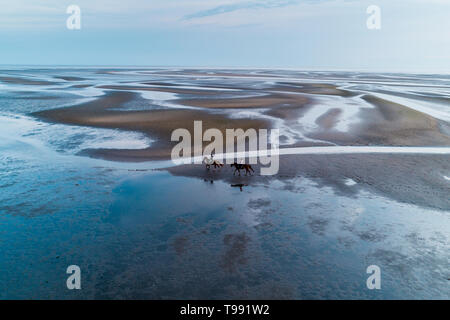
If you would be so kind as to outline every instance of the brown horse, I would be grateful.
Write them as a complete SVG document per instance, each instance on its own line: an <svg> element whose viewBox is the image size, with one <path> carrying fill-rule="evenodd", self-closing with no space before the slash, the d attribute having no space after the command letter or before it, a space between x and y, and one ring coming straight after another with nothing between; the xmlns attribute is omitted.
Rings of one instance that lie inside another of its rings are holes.
<svg viewBox="0 0 450 320"><path fill-rule="evenodd" d="M239 164L235 161L231 166L232 168L234 165L235 169L233 175L235 175L236 171L239 173L239 177L241 175L240 172L240 170L244 170L245 168L246 173L245 175L252 172L254 173L254 171L250 164Z"/></svg>

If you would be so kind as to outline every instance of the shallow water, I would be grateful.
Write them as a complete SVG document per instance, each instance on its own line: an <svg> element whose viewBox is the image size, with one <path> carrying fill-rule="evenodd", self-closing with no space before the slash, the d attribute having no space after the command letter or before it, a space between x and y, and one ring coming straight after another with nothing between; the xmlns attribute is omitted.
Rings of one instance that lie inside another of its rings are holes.
<svg viewBox="0 0 450 320"><path fill-rule="evenodd" d="M137 81L135 77L150 78L138 70L106 75L93 70L53 69L31 70L2 70L2 75L28 77L57 82L54 86L1 84L0 100L0 298L68 299L73 298L296 298L396 298L449 298L450 216L448 211L432 210L392 200L365 192L343 194L312 179L299 178L282 182L276 180L238 189L224 182L178 177L150 169L167 166L167 163L117 163L76 156L84 148L145 147L152 143L152 139L137 133L43 123L29 116L31 112L82 102L106 91L96 89L66 90L70 84L53 76L62 74L86 79L75 82L95 85ZM82 290L71 291L66 288L66 268L73 264L80 266L82 274ZM374 264L380 266L382 274L382 290L368 290L366 268ZM423 78L419 82L428 85L448 85L449 79L444 76L439 80ZM347 81L366 81L364 76L329 74L330 79L346 77ZM401 81L392 74L376 81ZM176 80L168 76L162 78L186 85L186 77ZM349 188L357 188L357 181L345 181ZM303 78L314 79L318 74L302 73ZM151 99L162 100L169 96L147 95ZM415 78L406 77L403 81L418 82ZM285 77L299 76L286 72Z"/></svg>
<svg viewBox="0 0 450 320"><path fill-rule="evenodd" d="M448 213L423 209L362 193L355 198L335 195L331 188L318 188L313 181L304 179L245 188L242 192L220 181L211 182L171 176L167 173L131 173L109 168L78 168L74 177L66 173L63 181L53 171L52 178L41 174L39 192L27 192L27 199L18 204L20 208L2 207L1 224L2 249L0 253L2 298L288 298L448 298ZM65 268L73 263L81 267L82 273L82 290L74 292L65 288ZM382 273L382 291L367 290L365 268L373 264L380 266ZM63 190L51 185L55 179L65 185Z"/></svg>

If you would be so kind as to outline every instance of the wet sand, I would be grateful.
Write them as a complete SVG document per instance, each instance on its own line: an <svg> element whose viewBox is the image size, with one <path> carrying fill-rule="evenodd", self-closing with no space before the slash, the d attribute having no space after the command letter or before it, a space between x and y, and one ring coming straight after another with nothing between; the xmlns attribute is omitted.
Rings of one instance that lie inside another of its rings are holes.
<svg viewBox="0 0 450 320"><path fill-rule="evenodd" d="M317 124L322 128L326 129L327 130L331 129L336 126L336 125L338 121L338 117L342 112L342 110L338 108L335 108L328 111L324 114L317 118L316 123Z"/></svg>
<svg viewBox="0 0 450 320"><path fill-rule="evenodd" d="M230 70L226 72L222 70L208 70L186 69L175 71L170 71L164 70L148 73L147 74L165 76L180 76L184 77L188 76L197 77L212 77L210 76L219 77L246 78L250 77L259 78L264 78L268 76L268 74L264 74L246 73L245 70L240 71L236 70ZM274 75L270 74L270 77L279 78L279 75ZM146 74L144 70L141 74Z"/></svg>
<svg viewBox="0 0 450 320"><path fill-rule="evenodd" d="M439 145L444 146L450 146L450 137L441 131L438 120L421 112L406 107L392 102L368 95L363 97L363 99L377 107L368 117L370 125L365 127L366 135L361 132L361 136L368 139L374 144L380 143L387 145L406 145L410 146L414 145L433 146Z"/></svg>
<svg viewBox="0 0 450 320"><path fill-rule="evenodd" d="M218 128L224 136L226 128L241 128L245 130L252 128L257 129L271 127L267 120L251 119L231 119L224 115L210 113L200 110L175 109L140 111L122 111L112 110L136 98L136 94L126 92L111 92L105 96L93 101L72 107L49 110L35 113L34 115L44 120L67 124L118 129L143 132L156 140L150 148L140 150L104 149L86 150L83 154L112 160L133 161L142 161L158 159L170 159L171 148L178 142L171 142L172 131L178 128L187 128L193 137L193 125L195 120L202 120L204 130L211 128Z"/></svg>
<svg viewBox="0 0 450 320"><path fill-rule="evenodd" d="M176 94L191 95L215 95L221 94L225 93L221 91L205 90L195 90L178 88L166 87L168 88L160 87L152 87L138 86L116 85L106 85L102 86L98 86L98 88L103 89L119 90L126 91L143 91L164 92Z"/></svg>
<svg viewBox="0 0 450 320"><path fill-rule="evenodd" d="M55 82L54 82L42 80L37 80L26 78L28 79L23 78L13 77L7 77L1 76L0 78L0 82L3 82L9 84L28 85L44 86L45 85L55 85L59 83Z"/></svg>
<svg viewBox="0 0 450 320"><path fill-rule="evenodd" d="M209 181L221 180L236 186L243 185L244 190L249 187L260 185L268 185L274 180L280 180L286 182L286 188L295 189L295 184L290 184L290 180L297 178L311 178L322 187L327 186L332 187L336 194L354 197L361 191L368 191L397 201L440 210L450 210L450 186L444 175L450 171L450 155L434 155L364 154L342 155L287 155L280 157L280 168L278 174L274 176L260 176L260 165L252 165L256 174L246 176L243 170L241 176L233 175L233 169L228 165L221 169L207 170L204 165L184 165L163 169L177 176L195 177ZM346 185L347 179L351 179L356 184Z"/></svg>
<svg viewBox="0 0 450 320"><path fill-rule="evenodd" d="M66 81L72 82L83 81L87 80L89 79L79 77L69 76L57 76L53 77L56 79L60 79Z"/></svg>
<svg viewBox="0 0 450 320"><path fill-rule="evenodd" d="M376 108L363 108L359 113L362 122L353 126L348 132L336 132L333 128L332 123L337 121L333 118L337 116L337 109L330 114L325 114L318 119L322 129L309 135L311 138L324 140L343 145L362 145L407 146L450 146L450 137L448 133L449 124L438 120L426 114L407 107L403 105L398 104L369 95L365 95L361 98Z"/></svg>
<svg viewBox="0 0 450 320"><path fill-rule="evenodd" d="M106 94L93 101L78 105L35 113L34 115L42 119L62 123L105 128L116 128L125 130L142 132L149 135L155 141L150 148L143 150L119 150L107 149L85 150L84 154L113 160L138 161L157 159L169 159L171 147L175 144L170 141L171 132L178 128L186 128L192 132L194 120L203 120L204 129L217 128L224 133L226 128L259 129L279 128L280 123L274 121L279 118L286 127L295 130L303 130L296 121L312 110L319 110L315 123L318 129L303 133L307 139L301 139L284 146L323 145L331 144L344 145L440 146L450 146L449 125L430 116L402 105L367 94L360 96L373 108L363 107L353 116L355 123L346 131L335 130L346 107L337 104L335 108L327 109L320 114L321 105L320 100L315 101L314 97L336 96L340 99L352 98L359 92L340 89L335 84L315 83L296 83L281 81L270 85L266 83L263 89L248 85L246 90L230 91L191 89L178 88L178 83L168 86L169 81L160 81L154 83L167 85L157 87L128 85L98 85L97 89L107 89ZM166 92L180 95L169 101L174 105L169 108L159 108L152 110L126 111L127 104L138 101L140 94L134 91ZM223 88L234 89L236 84L212 83L208 85L198 84L194 82L193 86L212 88L215 84ZM235 116L234 110L240 111L253 109L257 111L249 116ZM83 89L85 84L78 84L78 88ZM139 82L150 84L149 80ZM246 93L248 97L239 97ZM183 105L193 109L182 108Z"/></svg>
<svg viewBox="0 0 450 320"><path fill-rule="evenodd" d="M226 128L259 129L278 128L278 123L272 119L280 119L287 127L298 128L297 120L315 108L321 108L320 102L315 101L313 97L334 96L341 98L352 98L357 93L343 90L332 84L321 84L280 82L262 89L248 88L248 92L265 92L265 96L257 96L224 98L223 92L210 90L180 89L177 85L160 87L110 85L98 87L109 90L105 95L83 104L38 112L33 115L45 120L60 123L143 132L154 141L149 148L136 150L120 149L86 149L80 154L109 160L138 162L152 160L168 160L173 146L177 143L170 141L172 131L178 128L186 128L193 134L193 124L195 120L203 120L203 130L216 127L224 135ZM196 165L172 167L167 169L171 174L208 179L222 179L238 187L258 183L268 183L275 179L288 180L296 176L314 177L333 187L337 191L351 194L360 189L369 190L400 201L446 210L450 209L448 197L449 187L443 176L448 173L448 156L428 155L356 154L352 155L290 155L280 157L280 172L274 176L233 177L228 166L222 170L206 171L204 167ZM334 145L355 146L450 146L449 124L426 114L399 104L368 94L361 94L361 99L367 103L367 107L362 107L352 120L359 120L346 131L337 131L337 125L343 115L345 106L338 105L318 113L315 122L317 129L304 134L309 140L299 140L282 147ZM191 106L195 109L169 108L139 111L126 111L126 105L141 96L134 90L177 93L183 96L170 101L178 105ZM234 111L262 109L247 117L234 117ZM347 187L342 181L347 178L357 181L357 186ZM159 81L162 85L168 81Z"/></svg>
<svg viewBox="0 0 450 320"><path fill-rule="evenodd" d="M346 90L340 89L334 85L322 83L300 83L302 84L295 83L291 83L279 82L278 86L274 86L273 90L280 91L293 92L302 93L324 95L332 95L343 97L349 97L354 96L357 94Z"/></svg>
<svg viewBox="0 0 450 320"><path fill-rule="evenodd" d="M225 99L184 99L177 101L180 103L187 106L192 106L204 108L214 108L225 109L230 108L234 109L243 108L268 108L287 107L300 108L305 106L309 103L310 99L302 96L283 94L269 94L264 96L258 97L237 98Z"/></svg>

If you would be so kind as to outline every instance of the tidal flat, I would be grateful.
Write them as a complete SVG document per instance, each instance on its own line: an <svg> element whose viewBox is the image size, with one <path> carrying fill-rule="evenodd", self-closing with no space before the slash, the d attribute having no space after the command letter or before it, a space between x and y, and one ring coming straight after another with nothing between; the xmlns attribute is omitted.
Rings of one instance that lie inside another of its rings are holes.
<svg viewBox="0 0 450 320"><path fill-rule="evenodd" d="M7 299L421 299L449 299L450 270L450 77L445 75L347 73L343 72L308 72L284 70L133 68L38 68L13 67L0 70L0 298ZM350 153L281 155L279 172L272 176L261 176L257 166L253 176L236 176L230 166L208 170L202 165L173 165L169 154L175 143L169 137L176 127L192 131L194 120L202 120L205 128L280 129L280 148L347 147L442 148L444 154L414 153ZM81 290L67 290L68 265L79 265L82 275ZM381 268L381 290L369 290L366 284L370 264Z"/></svg>

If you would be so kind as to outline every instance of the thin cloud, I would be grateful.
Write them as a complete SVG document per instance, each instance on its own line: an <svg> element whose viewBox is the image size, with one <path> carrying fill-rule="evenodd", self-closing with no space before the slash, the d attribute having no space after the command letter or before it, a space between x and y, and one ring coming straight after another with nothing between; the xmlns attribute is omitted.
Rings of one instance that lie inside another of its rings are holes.
<svg viewBox="0 0 450 320"><path fill-rule="evenodd" d="M298 0L260 0L256 1L249 1L224 5L217 6L213 8L196 12L197 13L190 14L183 17L183 20L188 20L198 18L213 16L236 11L246 9L262 9L279 8L297 4L301 1Z"/></svg>

